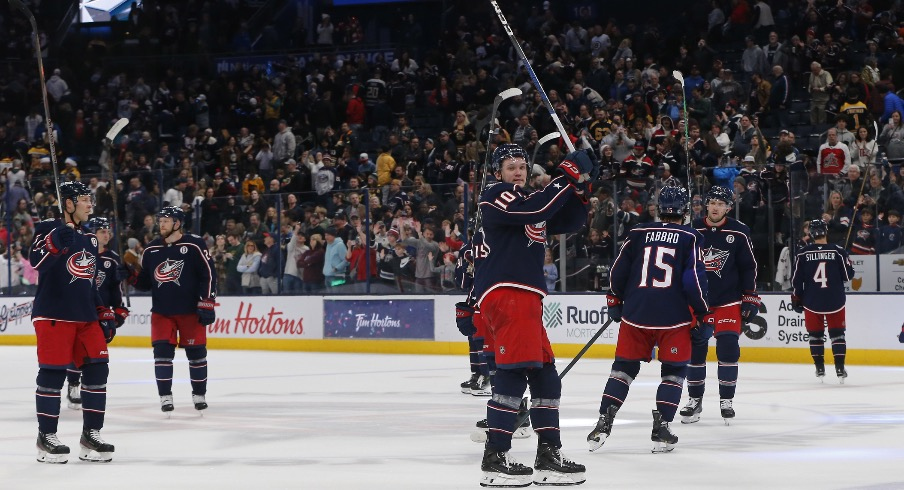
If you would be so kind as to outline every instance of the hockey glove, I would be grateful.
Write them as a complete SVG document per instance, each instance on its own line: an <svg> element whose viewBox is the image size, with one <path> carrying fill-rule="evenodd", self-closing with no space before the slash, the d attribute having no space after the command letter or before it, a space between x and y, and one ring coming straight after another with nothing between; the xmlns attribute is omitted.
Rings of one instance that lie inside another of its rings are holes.
<svg viewBox="0 0 904 490"><path fill-rule="evenodd" d="M473 323L474 308L469 305L465 302L459 302L455 304L456 318L456 323L459 330L464 336L471 336L475 334L477 330Z"/></svg>
<svg viewBox="0 0 904 490"><path fill-rule="evenodd" d="M792 310L799 314L803 314L804 310L801 299L795 295L791 295L791 304Z"/></svg>
<svg viewBox="0 0 904 490"><path fill-rule="evenodd" d="M697 344L695 345L707 344L709 340L714 334L714 325L710 323L706 323L703 319L706 315L700 315L697 321L697 325L691 329L691 335L692 343Z"/></svg>
<svg viewBox="0 0 904 490"><path fill-rule="evenodd" d="M606 296L608 312L608 315L610 319L615 322L621 322L622 318L622 300L613 294L610 293Z"/></svg>
<svg viewBox="0 0 904 490"><path fill-rule="evenodd" d="M97 307L98 321L103 331L104 337L107 343L110 343L115 338L117 325L114 311L111 307Z"/></svg>
<svg viewBox="0 0 904 490"><path fill-rule="evenodd" d="M200 324L206 326L214 323L216 319L214 307L217 305L214 298L208 298L198 302L197 307L197 311Z"/></svg>
<svg viewBox="0 0 904 490"><path fill-rule="evenodd" d="M754 292L746 292L742 294L741 314L742 318L745 323L750 322L754 317L758 315L761 302L760 297Z"/></svg>
<svg viewBox="0 0 904 490"><path fill-rule="evenodd" d="M119 264L116 269L116 281L121 282L130 279L132 274L132 270L125 264Z"/></svg>
<svg viewBox="0 0 904 490"><path fill-rule="evenodd" d="M45 237L45 244L46 248L51 255L58 255L65 252L73 243L75 239L75 230L69 226L63 226L53 230Z"/></svg>
<svg viewBox="0 0 904 490"><path fill-rule="evenodd" d="M568 154L564 160L560 163L558 167L562 174L573 184L577 184L590 179L589 175L598 174L599 170L598 166L584 151L576 151Z"/></svg>
<svg viewBox="0 0 904 490"><path fill-rule="evenodd" d="M117 328L121 327L129 316L130 312L128 308L122 306L118 306L113 309L116 325Z"/></svg>

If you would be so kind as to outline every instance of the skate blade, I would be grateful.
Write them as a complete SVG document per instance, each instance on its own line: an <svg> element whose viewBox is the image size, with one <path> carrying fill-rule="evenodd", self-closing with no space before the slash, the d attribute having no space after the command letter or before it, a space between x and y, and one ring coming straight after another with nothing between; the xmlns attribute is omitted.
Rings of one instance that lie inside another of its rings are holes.
<svg viewBox="0 0 904 490"><path fill-rule="evenodd" d="M79 457L80 460L88 462L107 463L111 461L113 456L113 452L100 452L85 447L81 447Z"/></svg>
<svg viewBox="0 0 904 490"><path fill-rule="evenodd" d="M589 436L587 440L589 447L589 452L594 452L603 446L608 436L605 434L598 434L596 438Z"/></svg>
<svg viewBox="0 0 904 490"><path fill-rule="evenodd" d="M520 427L514 431L512 435L513 439L525 439L531 437L531 429L528 425L528 427Z"/></svg>
<svg viewBox="0 0 904 490"><path fill-rule="evenodd" d="M530 486L533 482L532 479L532 475L507 475L495 472L484 472L480 482L480 486L485 487L510 488L517 488Z"/></svg>
<svg viewBox="0 0 904 490"><path fill-rule="evenodd" d="M471 392L470 388L461 388L461 393L464 394L470 394Z"/></svg>
<svg viewBox="0 0 904 490"><path fill-rule="evenodd" d="M723 418L724 423L726 426L730 426L731 425L730 422L731 419L729 418Z"/></svg>
<svg viewBox="0 0 904 490"><path fill-rule="evenodd" d="M488 432L485 430L476 430L471 432L470 436L470 440L476 443L485 443L488 439ZM531 428L529 427L521 427L515 430L512 434L512 439L526 439L531 437Z"/></svg>
<svg viewBox="0 0 904 490"><path fill-rule="evenodd" d="M473 396L477 396L481 397L486 396L491 396L493 391L489 390L470 390L470 394Z"/></svg>
<svg viewBox="0 0 904 490"><path fill-rule="evenodd" d="M653 454L666 453L671 452L674 448L674 444L670 444L665 442L657 441L653 441L653 446L651 451Z"/></svg>
<svg viewBox="0 0 904 490"><path fill-rule="evenodd" d="M76 410L80 410L82 409L82 405L79 403L68 402L67 405L69 409Z"/></svg>
<svg viewBox="0 0 904 490"><path fill-rule="evenodd" d="M694 423L699 422L700 418L700 414L694 414L696 415L688 416L682 416L681 423L684 424L690 424Z"/></svg>
<svg viewBox="0 0 904 490"><path fill-rule="evenodd" d="M45 451L38 449L37 462L53 464L66 464L68 460L69 453L61 454L52 454Z"/></svg>
<svg viewBox="0 0 904 490"><path fill-rule="evenodd" d="M574 473L564 473L547 470L535 470L533 481L534 484L538 486L564 486L579 485L585 482L586 480L584 472Z"/></svg>

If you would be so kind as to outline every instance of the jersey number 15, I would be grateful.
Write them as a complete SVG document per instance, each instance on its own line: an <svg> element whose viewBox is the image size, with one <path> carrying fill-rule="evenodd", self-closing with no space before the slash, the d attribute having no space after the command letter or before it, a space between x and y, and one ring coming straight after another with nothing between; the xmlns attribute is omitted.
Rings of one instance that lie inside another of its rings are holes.
<svg viewBox="0 0 904 490"><path fill-rule="evenodd" d="M669 247L648 246L644 247L643 258L639 287L667 288L671 286L674 268L672 264L676 255L676 249ZM657 272L661 272L662 279L657 279ZM652 267L656 269L651 271Z"/></svg>

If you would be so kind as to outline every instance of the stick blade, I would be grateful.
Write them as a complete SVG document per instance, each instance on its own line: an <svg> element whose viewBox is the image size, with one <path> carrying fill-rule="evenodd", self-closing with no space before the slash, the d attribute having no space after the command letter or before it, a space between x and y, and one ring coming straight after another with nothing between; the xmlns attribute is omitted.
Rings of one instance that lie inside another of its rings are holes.
<svg viewBox="0 0 904 490"><path fill-rule="evenodd" d="M537 145L537 146L541 146L547 142L560 137L562 135L557 131L555 131L543 136L543 137L538 140Z"/></svg>
<svg viewBox="0 0 904 490"><path fill-rule="evenodd" d="M125 118L122 118L117 121L105 135L105 140L112 142L125 126L129 124L129 119Z"/></svg>
<svg viewBox="0 0 904 490"><path fill-rule="evenodd" d="M672 72L672 76L683 86L684 84L684 80L683 75L679 70L675 70Z"/></svg>
<svg viewBox="0 0 904 490"><path fill-rule="evenodd" d="M503 91L498 94L499 100L506 100L512 97L522 95L522 90L516 87L512 87Z"/></svg>

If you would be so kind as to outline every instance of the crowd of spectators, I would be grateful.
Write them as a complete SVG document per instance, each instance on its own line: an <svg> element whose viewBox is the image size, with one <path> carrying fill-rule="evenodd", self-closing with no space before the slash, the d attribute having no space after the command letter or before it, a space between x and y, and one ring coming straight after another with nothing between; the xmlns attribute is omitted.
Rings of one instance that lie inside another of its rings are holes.
<svg viewBox="0 0 904 490"><path fill-rule="evenodd" d="M280 54L280 62L199 76L171 67L151 72L137 64L128 70L106 71L102 64L77 67L51 56L45 62L60 179L83 179L96 193L98 215L115 216L126 259L135 262L156 232L153 214L163 205L181 206L190 217L186 225L208 240L223 294L295 294L360 290L365 282L386 291L440 292L453 290L454 264L468 229L484 155L503 140L518 143L534 156L529 187L543 186L567 151L561 138L540 146L539 141L557 128L496 17L486 6L468 6L430 37L424 35L426 19L405 16L384 54L339 56L336 48L352 52L365 36L357 18L340 10L317 12L320 22L308 30L301 18L285 36L294 51ZM828 1L697 1L677 17L609 18L598 6L568 11L557 2L524 0L501 3L573 144L593 150L603 165L602 179L588 205L588 226L563 242L551 237L547 274L556 289L567 279L570 290L606 288L606 272L623 236L634 224L656 220L656 191L671 178L693 189L692 214L701 216L705 192L716 183L735 190L735 214L752 227L762 287L771 289L781 248L797 246L805 220L822 217L830 223L830 240L861 254L888 253L901 247L900 216L904 209L900 165L904 160L904 104L895 92L904 85L904 48L898 20L904 12L899 4L880 0ZM55 205L52 164L36 80L25 70L2 81L5 99L21 92L0 127L0 149L5 218L0 238L7 251L0 263L2 286L34 286L35 274L21 257L36 221L50 216ZM250 49L247 28L229 7L213 30L209 2L147 2L129 17L144 43L171 47L173 52L201 53L215 48L240 53ZM505 102L496 116L501 130L490 138L487 132L493 98L506 87L519 87L524 94ZM98 162L99 142L114 120L130 118L126 132ZM191 18L193 27L172 40L172 22ZM566 259L566 277L558 277L555 262ZM685 86L677 84L672 70L684 73Z"/></svg>

